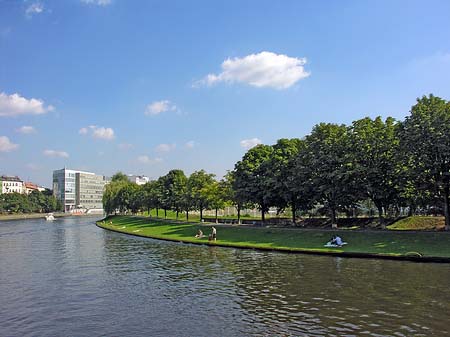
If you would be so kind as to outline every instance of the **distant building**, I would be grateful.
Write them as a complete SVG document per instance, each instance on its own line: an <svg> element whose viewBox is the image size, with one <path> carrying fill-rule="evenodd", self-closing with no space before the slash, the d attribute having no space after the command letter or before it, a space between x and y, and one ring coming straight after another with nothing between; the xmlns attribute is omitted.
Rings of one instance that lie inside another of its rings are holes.
<svg viewBox="0 0 450 337"><path fill-rule="evenodd" d="M18 193L22 194L25 190L24 183L19 177L15 176L1 176L0 178L1 188L0 192L3 194L10 193Z"/></svg>
<svg viewBox="0 0 450 337"><path fill-rule="evenodd" d="M132 182L137 184L138 185L143 185L149 182L150 181L149 177L142 175L127 175L128 180Z"/></svg>
<svg viewBox="0 0 450 337"><path fill-rule="evenodd" d="M28 194L27 195L34 191L44 192L47 188L40 186L37 185L31 182L25 182L24 185L24 193Z"/></svg>
<svg viewBox="0 0 450 337"><path fill-rule="evenodd" d="M78 172L76 175L76 206L87 209L103 209L102 199L105 185L105 178L102 176L89 173L82 172Z"/></svg>
<svg viewBox="0 0 450 337"><path fill-rule="evenodd" d="M64 206L64 212L73 212L81 210L89 212L91 210L97 210L101 211L103 209L102 200L106 179L104 176L89 172L68 169L64 168L64 169L53 171L53 194Z"/></svg>

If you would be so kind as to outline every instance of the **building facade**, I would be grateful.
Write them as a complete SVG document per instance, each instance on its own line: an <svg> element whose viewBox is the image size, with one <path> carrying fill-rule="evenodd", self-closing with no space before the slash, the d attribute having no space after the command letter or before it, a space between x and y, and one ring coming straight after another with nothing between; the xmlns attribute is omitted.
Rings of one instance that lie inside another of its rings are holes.
<svg viewBox="0 0 450 337"><path fill-rule="evenodd" d="M53 171L53 194L64 206L64 212L75 212L81 210L88 212L95 209L102 210L103 207L102 200L106 179L105 177L94 173L68 169L64 168L64 169Z"/></svg>
<svg viewBox="0 0 450 337"><path fill-rule="evenodd" d="M76 206L89 210L90 209L103 209L102 199L106 181L103 176L87 173L78 172L76 175Z"/></svg>
<svg viewBox="0 0 450 337"><path fill-rule="evenodd" d="M127 175L129 181L138 185L143 185L149 182L149 177L142 175Z"/></svg>
<svg viewBox="0 0 450 337"><path fill-rule="evenodd" d="M4 194L7 193L21 193L19 194L25 193L25 190L24 183L19 177L15 176L1 176L0 179L1 187L0 192Z"/></svg>

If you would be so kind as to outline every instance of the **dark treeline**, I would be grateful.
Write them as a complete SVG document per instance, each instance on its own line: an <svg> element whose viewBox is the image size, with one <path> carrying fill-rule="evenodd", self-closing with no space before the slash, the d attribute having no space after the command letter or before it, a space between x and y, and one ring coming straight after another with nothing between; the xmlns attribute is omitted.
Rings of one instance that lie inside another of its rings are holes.
<svg viewBox="0 0 450 337"><path fill-rule="evenodd" d="M330 217L335 224L338 213L354 215L366 204L373 204L376 208L382 225L386 216L395 217L405 208L411 214L445 214L445 230L450 229L449 201L450 173L450 102L431 95L417 100L410 113L402 122L389 117L384 120L380 117L373 119L367 117L346 125L323 123L316 125L309 134L302 139L279 139L275 145L259 145L249 150L228 174L220 181L216 181L213 175L200 170L187 177L182 170L172 170L166 175L141 187L130 183L123 174L116 174L104 193L104 206L107 213L130 211L134 213L142 209L171 210L186 213L186 218L193 209L201 213L206 209L219 209L231 204L237 208L239 218L241 209L256 206L261 212L263 220L270 207L275 207L280 211L291 208L294 223L297 215L319 210Z"/></svg>
<svg viewBox="0 0 450 337"><path fill-rule="evenodd" d="M0 194L0 213L45 213L57 211L61 211L63 208L61 203L53 196L51 191L46 190L42 192L38 191L33 191L29 194L12 193Z"/></svg>

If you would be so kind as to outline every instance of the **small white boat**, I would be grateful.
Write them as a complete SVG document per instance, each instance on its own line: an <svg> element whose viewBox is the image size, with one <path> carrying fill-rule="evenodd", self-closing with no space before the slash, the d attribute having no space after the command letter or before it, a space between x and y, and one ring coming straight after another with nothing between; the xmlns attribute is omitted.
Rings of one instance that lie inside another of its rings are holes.
<svg viewBox="0 0 450 337"><path fill-rule="evenodd" d="M46 220L49 221L54 221L55 219L54 215L52 214L54 213L47 213L49 214L45 216Z"/></svg>

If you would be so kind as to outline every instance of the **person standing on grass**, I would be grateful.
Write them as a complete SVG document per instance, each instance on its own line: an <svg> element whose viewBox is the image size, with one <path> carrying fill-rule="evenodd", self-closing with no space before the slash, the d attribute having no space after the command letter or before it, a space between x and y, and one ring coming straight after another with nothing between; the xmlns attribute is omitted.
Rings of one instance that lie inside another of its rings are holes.
<svg viewBox="0 0 450 337"><path fill-rule="evenodd" d="M212 238L215 242L216 240L217 232L215 227L213 225L212 228Z"/></svg>

